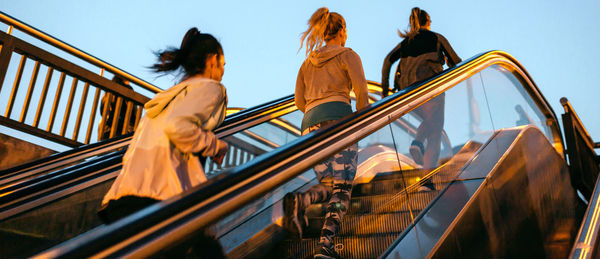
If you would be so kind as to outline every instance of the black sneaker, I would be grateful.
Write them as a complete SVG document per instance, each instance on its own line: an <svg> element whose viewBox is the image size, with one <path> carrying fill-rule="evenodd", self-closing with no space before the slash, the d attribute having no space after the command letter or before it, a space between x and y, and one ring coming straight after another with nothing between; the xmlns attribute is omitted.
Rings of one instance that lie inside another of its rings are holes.
<svg viewBox="0 0 600 259"><path fill-rule="evenodd" d="M416 164L423 165L424 149L425 149L423 145L420 141L414 140L413 140L409 149L409 152L413 158Z"/></svg>
<svg viewBox="0 0 600 259"><path fill-rule="evenodd" d="M323 230L320 239L319 245L321 246L319 252L314 255L314 259L338 259L342 257L337 253L343 249L343 244L334 244L333 233L326 231L328 230Z"/></svg>
<svg viewBox="0 0 600 259"><path fill-rule="evenodd" d="M419 187L419 191L433 191L435 190L435 186L430 177L424 184Z"/></svg>
<svg viewBox="0 0 600 259"><path fill-rule="evenodd" d="M304 213L305 208L303 202L301 198L302 194L295 192L293 193L287 193L284 198L283 204L284 210L284 214L283 227L293 236L297 236L300 240L302 237L304 228L308 225L308 220Z"/></svg>

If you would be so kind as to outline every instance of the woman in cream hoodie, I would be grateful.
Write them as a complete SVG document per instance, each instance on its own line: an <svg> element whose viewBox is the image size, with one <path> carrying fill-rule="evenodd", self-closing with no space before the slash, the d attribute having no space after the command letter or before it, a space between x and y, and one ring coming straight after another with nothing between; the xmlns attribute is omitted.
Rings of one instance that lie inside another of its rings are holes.
<svg viewBox="0 0 600 259"><path fill-rule="evenodd" d="M224 55L221 45L212 35L199 32L196 28L192 28L185 35L179 49L169 49L158 54L159 63L153 65L152 69L158 72L166 73L179 70L183 73L184 77L182 82L157 95L144 105L145 114L135 131L133 138L124 156L122 169L102 202L102 208L98 215L107 222L114 221L158 201L167 199L206 181L205 173L199 160L199 156L208 157L220 164L228 148L227 143L218 139L212 131L223 121L227 102L225 87L220 84L224 71Z"/></svg>
<svg viewBox="0 0 600 259"><path fill-rule="evenodd" d="M345 21L342 16L323 7L317 10L310 18L308 30L303 33L302 44L306 38L306 52L308 57L303 63L299 71L296 83L295 96L296 107L304 113L302 124L303 135L309 132L331 124L352 112L350 93L353 89L356 96L356 109L359 110L368 105L368 95L367 85L360 58L352 49L344 47L347 38ZM303 211L312 203L328 202L324 224L321 231L320 248L314 258L339 258L338 254L334 248L333 237L338 233L341 221L348 209L353 180L356 173L357 145L355 144L314 167L315 172L320 183L312 187L305 193L290 193L285 196L284 201L285 218L284 224L287 229L301 237L302 233L308 223Z"/></svg>

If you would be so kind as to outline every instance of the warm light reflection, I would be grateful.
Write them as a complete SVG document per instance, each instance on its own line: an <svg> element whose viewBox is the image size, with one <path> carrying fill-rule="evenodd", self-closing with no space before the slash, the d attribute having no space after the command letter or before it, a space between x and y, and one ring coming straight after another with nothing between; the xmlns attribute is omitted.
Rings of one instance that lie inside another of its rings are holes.
<svg viewBox="0 0 600 259"><path fill-rule="evenodd" d="M226 109L226 116L233 114L242 110L244 110L244 108L230 107Z"/></svg>

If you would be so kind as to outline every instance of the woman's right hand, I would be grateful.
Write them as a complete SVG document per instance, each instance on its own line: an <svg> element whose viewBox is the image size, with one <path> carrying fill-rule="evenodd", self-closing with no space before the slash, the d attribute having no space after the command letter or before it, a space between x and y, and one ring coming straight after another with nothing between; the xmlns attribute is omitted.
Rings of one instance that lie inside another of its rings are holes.
<svg viewBox="0 0 600 259"><path fill-rule="evenodd" d="M211 158L212 161L220 165L221 164L222 164L224 158L228 150L228 146L227 142L220 140L218 140L218 151L216 155L212 157Z"/></svg>
<svg viewBox="0 0 600 259"><path fill-rule="evenodd" d="M383 83L381 84L382 92L382 97L387 97L385 96L389 95L389 84L387 83Z"/></svg>

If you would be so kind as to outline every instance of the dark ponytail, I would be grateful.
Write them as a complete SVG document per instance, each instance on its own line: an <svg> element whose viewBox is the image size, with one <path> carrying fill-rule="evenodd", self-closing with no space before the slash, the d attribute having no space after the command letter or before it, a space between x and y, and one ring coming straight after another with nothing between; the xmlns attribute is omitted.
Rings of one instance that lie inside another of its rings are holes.
<svg viewBox="0 0 600 259"><path fill-rule="evenodd" d="M431 22L429 14L424 10L421 9L417 7L413 7L415 8L412 8L411 13L409 20L410 27L409 30L403 32L399 30L398 31L399 36L403 38L409 38L409 39L416 35L420 29L420 28L425 26L429 23Z"/></svg>
<svg viewBox="0 0 600 259"><path fill-rule="evenodd" d="M196 27L195 27L188 30L183 39L179 48L179 49L171 47L163 51L155 53L159 61L150 67L153 70L158 73L166 73L177 70L181 67L187 78L204 72L207 58L212 55L217 55L218 59L223 53L223 49L219 42L211 34L200 33Z"/></svg>

